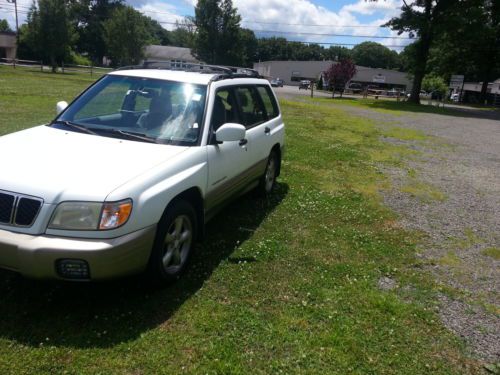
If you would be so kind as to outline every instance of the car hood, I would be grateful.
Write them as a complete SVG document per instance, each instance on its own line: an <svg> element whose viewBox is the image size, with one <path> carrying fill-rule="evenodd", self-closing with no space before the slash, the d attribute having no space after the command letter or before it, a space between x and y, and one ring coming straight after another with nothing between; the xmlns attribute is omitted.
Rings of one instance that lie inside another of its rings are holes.
<svg viewBox="0 0 500 375"><path fill-rule="evenodd" d="M0 190L9 191L43 198L46 203L56 203L67 200L75 200L104 201L108 194L120 186L159 164L173 158L187 149L186 147L162 145L91 135L57 129L46 126L37 127L0 137Z"/></svg>

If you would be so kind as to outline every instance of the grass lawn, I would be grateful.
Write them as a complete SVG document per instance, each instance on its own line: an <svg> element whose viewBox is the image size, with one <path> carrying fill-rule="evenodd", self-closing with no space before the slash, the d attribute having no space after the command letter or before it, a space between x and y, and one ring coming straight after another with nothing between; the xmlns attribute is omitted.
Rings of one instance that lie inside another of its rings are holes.
<svg viewBox="0 0 500 375"><path fill-rule="evenodd" d="M380 204L377 190L389 184L377 167L377 163L401 163L400 156L410 150L379 141L381 134L370 122L333 107L283 101L282 107L287 127L287 152L278 188L271 200L262 200L247 196L232 204L209 224L207 238L198 248L187 274L175 285L160 291L146 290L139 277L112 283L90 285L32 282L2 271L0 275L0 374L113 374L175 374L182 373L205 374L282 374L299 373L324 374L448 374L476 372L477 364L465 358L461 344L442 327L432 305L433 285L419 270L414 254L417 235L399 230L395 216ZM0 135L51 120L57 100L69 100L91 82L90 77L81 75L52 75L0 67ZM381 290L378 285L382 276L397 279L398 286L390 290Z"/></svg>

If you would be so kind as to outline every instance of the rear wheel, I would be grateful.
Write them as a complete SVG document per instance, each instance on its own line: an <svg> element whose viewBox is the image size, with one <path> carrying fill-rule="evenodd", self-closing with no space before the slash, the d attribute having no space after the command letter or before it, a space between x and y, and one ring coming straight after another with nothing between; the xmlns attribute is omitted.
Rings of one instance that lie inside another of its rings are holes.
<svg viewBox="0 0 500 375"><path fill-rule="evenodd" d="M266 196L272 193L275 186L280 161L276 151L271 151L267 162L266 169L264 174L261 178L259 182L258 191L261 195Z"/></svg>
<svg viewBox="0 0 500 375"><path fill-rule="evenodd" d="M152 278L154 282L165 284L170 283L178 279L185 269L195 243L197 230L196 214L191 204L183 200L179 200L170 205L158 225L157 233L150 260L148 275Z"/></svg>

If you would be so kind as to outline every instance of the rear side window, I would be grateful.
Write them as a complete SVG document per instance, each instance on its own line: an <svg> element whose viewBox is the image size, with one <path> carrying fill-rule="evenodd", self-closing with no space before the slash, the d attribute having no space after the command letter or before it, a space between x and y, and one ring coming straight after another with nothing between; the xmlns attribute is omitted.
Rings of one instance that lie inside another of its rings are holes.
<svg viewBox="0 0 500 375"><path fill-rule="evenodd" d="M241 122L247 129L265 122L267 118L265 108L263 103L255 87L251 86L244 86L242 87L237 87L235 91L241 112Z"/></svg>
<svg viewBox="0 0 500 375"><path fill-rule="evenodd" d="M278 106L275 99L273 93L272 95L271 89L267 86L258 86L257 89L263 102L267 115L267 119L269 120L274 118L278 116L279 114Z"/></svg>

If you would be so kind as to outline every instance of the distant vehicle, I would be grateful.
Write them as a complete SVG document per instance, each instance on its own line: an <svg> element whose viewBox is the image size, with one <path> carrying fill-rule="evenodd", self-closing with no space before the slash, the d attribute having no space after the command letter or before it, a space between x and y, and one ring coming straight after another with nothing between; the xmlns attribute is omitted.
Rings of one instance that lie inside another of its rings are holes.
<svg viewBox="0 0 500 375"><path fill-rule="evenodd" d="M359 83L353 83L349 84L346 90L353 93L353 94L360 93L362 92L363 88L361 84Z"/></svg>
<svg viewBox="0 0 500 375"><path fill-rule="evenodd" d="M403 91L398 90L393 88L393 89L387 91L387 96L392 97L403 96L405 95L405 92Z"/></svg>
<svg viewBox="0 0 500 375"><path fill-rule="evenodd" d="M450 100L454 102L459 102L460 97L459 93L452 93L450 97Z"/></svg>
<svg viewBox="0 0 500 375"><path fill-rule="evenodd" d="M301 80L299 86L299 90L302 89L310 89L311 81L309 80Z"/></svg>
<svg viewBox="0 0 500 375"><path fill-rule="evenodd" d="M367 88L367 90L368 94L375 95L383 95L381 94L385 91L384 90L375 85L369 85Z"/></svg>
<svg viewBox="0 0 500 375"><path fill-rule="evenodd" d="M270 82L272 87L283 87L284 83L284 81L282 79L278 78L271 80L271 82Z"/></svg>

